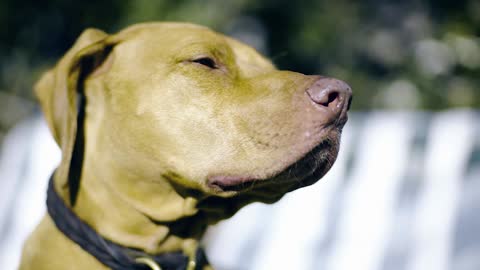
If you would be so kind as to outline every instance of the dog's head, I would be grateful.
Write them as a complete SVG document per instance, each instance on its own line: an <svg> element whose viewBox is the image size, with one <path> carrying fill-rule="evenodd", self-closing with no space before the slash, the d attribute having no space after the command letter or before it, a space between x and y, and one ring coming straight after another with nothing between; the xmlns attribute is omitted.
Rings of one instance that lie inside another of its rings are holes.
<svg viewBox="0 0 480 270"><path fill-rule="evenodd" d="M36 89L50 127L63 152L62 163L56 173L56 189L68 191L67 183L77 132L77 94L86 95L85 141L98 160L108 160L108 165L147 181L167 181L189 196L226 201L237 200L239 206L252 201L274 202L289 191L312 184L322 177L331 167L337 156L341 130L347 119L347 111L351 101L351 88L344 82L330 78L277 70L269 61L248 46L203 27L187 24L165 23L153 23L134 26L112 36L97 30L86 30L74 46L58 64L41 79Z"/></svg>

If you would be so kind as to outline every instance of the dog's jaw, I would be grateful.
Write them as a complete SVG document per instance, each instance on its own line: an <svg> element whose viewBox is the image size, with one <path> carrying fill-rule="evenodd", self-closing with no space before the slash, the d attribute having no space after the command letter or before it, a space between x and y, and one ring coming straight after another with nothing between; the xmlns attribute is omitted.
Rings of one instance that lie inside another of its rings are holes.
<svg viewBox="0 0 480 270"><path fill-rule="evenodd" d="M290 156L279 162L280 167L269 176L265 177L259 177L244 175L214 175L209 177L206 181L208 187L214 192L218 192L219 195L227 197L234 196L240 192L248 192L253 189L280 183L288 185L289 182L299 183L299 187L310 185L318 180L329 171L336 159L339 150L340 134L339 129L331 132L330 136L322 140L317 144L312 146L309 144L302 144L296 147ZM310 179L313 174L319 176L313 181Z"/></svg>

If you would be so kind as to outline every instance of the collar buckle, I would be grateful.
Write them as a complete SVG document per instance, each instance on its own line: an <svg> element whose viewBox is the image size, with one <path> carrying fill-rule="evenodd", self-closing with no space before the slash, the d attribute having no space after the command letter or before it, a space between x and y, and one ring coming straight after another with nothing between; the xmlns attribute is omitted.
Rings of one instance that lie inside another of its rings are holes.
<svg viewBox="0 0 480 270"><path fill-rule="evenodd" d="M135 259L135 262L142 264L144 264L151 268L153 270L162 270L162 268L152 259L148 257L140 257Z"/></svg>

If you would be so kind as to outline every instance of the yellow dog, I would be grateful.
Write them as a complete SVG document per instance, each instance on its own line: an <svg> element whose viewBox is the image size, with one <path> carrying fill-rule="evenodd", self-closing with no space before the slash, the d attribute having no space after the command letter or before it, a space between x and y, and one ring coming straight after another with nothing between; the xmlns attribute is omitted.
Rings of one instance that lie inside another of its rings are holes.
<svg viewBox="0 0 480 270"><path fill-rule="evenodd" d="M181 23L147 23L133 26L111 36L95 28L86 30L56 66L45 74L36 86L36 92L50 128L62 151L62 160L54 175L53 193L57 194L68 209L106 241L106 251L110 250L110 242L130 252L126 256L137 264L125 269L174 269L156 262L154 256L173 253L188 257L187 269L210 269L207 263L198 263L198 243L207 226L229 217L244 205L256 201L271 203L280 199L285 193L314 183L329 170L336 158L342 128L347 119L347 111L351 101L351 88L345 83L335 79L277 70L269 61L245 44L200 26ZM68 234L75 226L62 231L57 227L66 216L47 214L24 246L21 269L49 270L54 269L109 269L106 263L74 241Z"/></svg>

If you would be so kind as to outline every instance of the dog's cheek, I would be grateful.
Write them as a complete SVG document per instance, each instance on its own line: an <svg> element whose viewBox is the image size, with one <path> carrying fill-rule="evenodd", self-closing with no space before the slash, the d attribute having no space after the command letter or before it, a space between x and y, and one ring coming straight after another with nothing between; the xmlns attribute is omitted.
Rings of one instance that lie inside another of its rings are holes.
<svg viewBox="0 0 480 270"><path fill-rule="evenodd" d="M166 80L157 84L149 90L143 89L137 90L138 96L131 100L138 102L133 107L130 103L130 112L113 112L114 116L109 117L110 122L107 129L118 131L110 134L114 152L121 144L123 153L117 153L113 156L119 156L123 165L133 167L133 163L147 171L153 168L159 173L172 171L191 181L203 181L208 171L213 167L218 166L225 162L231 152L228 141L230 132L228 132L218 124L218 120L211 109L212 107L205 98L197 94L194 101L174 87L191 87L187 80L183 82ZM122 159L121 156L130 157L136 157L137 161L132 162L129 158Z"/></svg>

